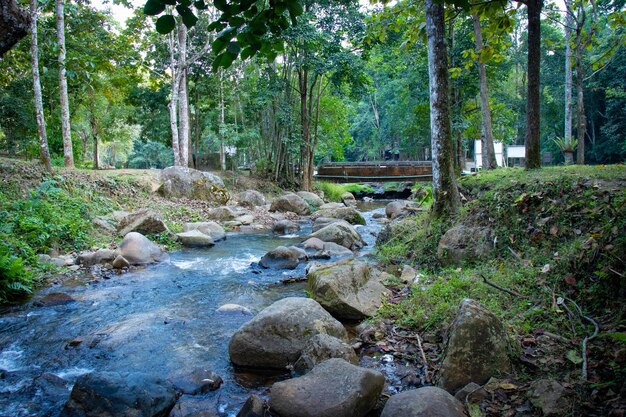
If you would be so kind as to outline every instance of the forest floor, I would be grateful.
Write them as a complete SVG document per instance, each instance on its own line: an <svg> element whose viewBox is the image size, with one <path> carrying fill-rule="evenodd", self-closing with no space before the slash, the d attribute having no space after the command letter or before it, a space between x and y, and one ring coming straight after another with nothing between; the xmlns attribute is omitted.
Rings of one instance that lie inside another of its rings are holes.
<svg viewBox="0 0 626 417"><path fill-rule="evenodd" d="M541 415L537 400L531 400L532 385L543 378L558 382L563 389L553 407L555 415L622 416L626 414L626 288L625 284L626 224L626 169L624 165L547 168L531 172L518 169L497 170L463 178L460 183L464 204L462 212L456 219L432 220L427 213L405 218L393 225L387 242L377 248L381 264L398 277L405 264L418 270L419 282L413 285L398 280L392 286L393 294L380 311L377 323L384 328L383 337L373 343L381 352L410 360L430 382L436 381L444 350L447 330L455 317L458 305L465 298L474 298L501 319L510 336L513 373L487 383L485 397L467 404L471 416L524 416ZM445 266L437 253L439 239L451 226L460 224L470 227L489 227L493 232L495 249L483 257L456 265ZM417 345L415 333L421 336L422 346ZM588 345L584 354L582 348L583 340ZM583 366L588 376L583 378Z"/></svg>

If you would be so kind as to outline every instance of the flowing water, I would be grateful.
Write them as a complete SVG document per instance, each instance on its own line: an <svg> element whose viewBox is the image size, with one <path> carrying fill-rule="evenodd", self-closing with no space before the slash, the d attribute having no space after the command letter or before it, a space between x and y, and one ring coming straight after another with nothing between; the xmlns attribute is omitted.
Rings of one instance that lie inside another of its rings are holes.
<svg viewBox="0 0 626 417"><path fill-rule="evenodd" d="M233 333L252 316L239 313L220 313L215 310L225 303L241 304L256 313L278 299L290 296L305 296L305 283L283 285L279 282L284 278L304 276L305 264L292 271L261 270L250 265L276 246L298 244L310 230L310 222L297 235L280 237L269 234L229 234L226 240L209 249L183 250L171 254L171 261L97 282L76 284L67 283L43 290L34 296L34 301L51 292L64 292L78 301L63 305L38 308L33 301L6 311L0 316L0 416L57 416L67 398L72 385L78 376L93 371L144 372L168 378L184 375L197 368L211 369L222 377L224 381L221 390L188 400L200 408L213 407L221 416L234 416L250 393L260 392L277 378L239 372L233 369L228 359L228 343ZM357 228L368 245L358 256L366 256L372 250L379 225L371 216L384 211L379 202L361 208L368 224Z"/></svg>

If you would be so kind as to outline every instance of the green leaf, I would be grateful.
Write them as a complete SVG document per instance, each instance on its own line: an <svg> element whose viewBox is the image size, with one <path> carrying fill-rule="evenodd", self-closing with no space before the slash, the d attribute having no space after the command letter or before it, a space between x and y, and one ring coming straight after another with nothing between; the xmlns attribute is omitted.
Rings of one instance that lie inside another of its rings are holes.
<svg viewBox="0 0 626 417"><path fill-rule="evenodd" d="M206 3L202 0L199 0L194 2L194 7L199 10L206 10L208 7Z"/></svg>
<svg viewBox="0 0 626 417"><path fill-rule="evenodd" d="M218 10L222 11L226 11L226 10L228 7L227 1L225 0L216 0L214 1L214 5Z"/></svg>
<svg viewBox="0 0 626 417"><path fill-rule="evenodd" d="M603 336L609 337L613 339L618 342L622 343L626 343L626 333L621 332L615 332L613 333L607 333L604 335Z"/></svg>
<svg viewBox="0 0 626 417"><path fill-rule="evenodd" d="M157 15L164 11L165 9L165 3L160 0L148 0L144 6L143 11L145 15L152 16Z"/></svg>
<svg viewBox="0 0 626 417"><path fill-rule="evenodd" d="M207 31L219 31L223 30L226 26L226 24L218 21L215 21L208 25Z"/></svg>
<svg viewBox="0 0 626 417"><path fill-rule="evenodd" d="M227 47L227 51L235 55L238 55L241 50L241 48L237 42L230 42Z"/></svg>
<svg viewBox="0 0 626 417"><path fill-rule="evenodd" d="M255 53L254 49L251 47L245 47L241 52L240 56L241 60L244 60L248 58L253 56Z"/></svg>
<svg viewBox="0 0 626 417"><path fill-rule="evenodd" d="M179 5L180 6L176 6L176 9L180 15L184 24L189 28L193 27L196 23L198 19L192 11L187 7Z"/></svg>
<svg viewBox="0 0 626 417"><path fill-rule="evenodd" d="M573 363L577 365L581 364L583 361L579 354L576 350L569 350L566 355L567 359L571 361Z"/></svg>
<svg viewBox="0 0 626 417"><path fill-rule="evenodd" d="M227 42L223 39L221 37L217 37L213 42L212 41L211 48L214 54L218 54L227 46Z"/></svg>
<svg viewBox="0 0 626 417"><path fill-rule="evenodd" d="M287 2L287 6L291 15L296 16L296 17L302 15L304 11L304 9L302 5L299 1L295 1L293 0L288 3Z"/></svg>
<svg viewBox="0 0 626 417"><path fill-rule="evenodd" d="M176 22L174 16L169 14L167 14L158 18L156 22L156 29L158 33L162 34L166 34L171 32L175 28Z"/></svg>

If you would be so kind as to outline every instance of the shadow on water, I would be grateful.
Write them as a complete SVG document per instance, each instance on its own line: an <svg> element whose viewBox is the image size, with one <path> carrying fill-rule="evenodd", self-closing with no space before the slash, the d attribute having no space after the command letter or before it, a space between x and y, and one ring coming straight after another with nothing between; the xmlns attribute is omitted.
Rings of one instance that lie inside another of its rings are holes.
<svg viewBox="0 0 626 417"><path fill-rule="evenodd" d="M310 223L297 236L279 237L268 234L230 234L226 240L209 249L182 250L171 254L170 262L86 285L69 284L42 290L37 297L53 292L65 292L77 301L65 305L38 307L31 302L11 309L0 317L0 416L57 416L76 378L90 371L143 372L169 378L187 374L196 368L211 369L225 380L221 390L187 400L188 407L214 407L222 415L234 415L251 392L261 393L273 382L286 376L261 374L233 369L228 357L228 343L233 333L252 316L240 313L221 313L216 311L219 306L229 303L245 306L255 314L276 300L291 296L305 296L305 283L274 285L282 279L304 275L305 264L292 271L261 270L250 266L275 246L298 244L310 230ZM384 211L384 202L360 207L369 225L358 227L368 245L360 255L366 255L372 250L376 232L380 227L372 218L372 213Z"/></svg>

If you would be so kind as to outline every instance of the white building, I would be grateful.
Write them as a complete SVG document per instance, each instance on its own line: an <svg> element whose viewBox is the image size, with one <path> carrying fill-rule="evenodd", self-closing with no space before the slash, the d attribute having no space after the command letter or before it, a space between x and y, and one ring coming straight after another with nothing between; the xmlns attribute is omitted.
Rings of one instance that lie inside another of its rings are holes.
<svg viewBox="0 0 626 417"><path fill-rule="evenodd" d="M500 142L494 142L494 147L496 160L498 167L509 166L518 166L522 165L525 158L525 145L509 145L505 146ZM482 151L482 140L474 140L474 160L467 159L466 163L465 170L470 172L483 168Z"/></svg>

